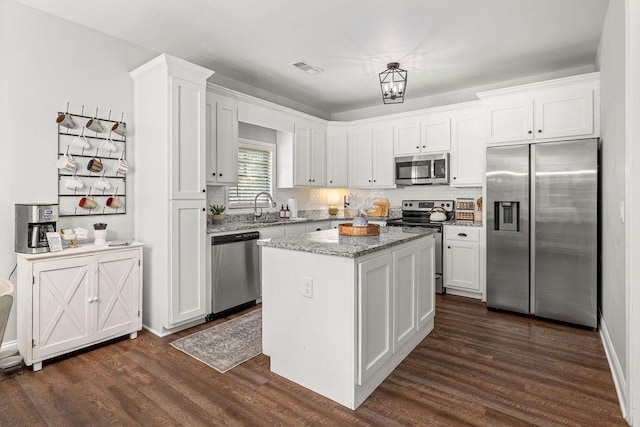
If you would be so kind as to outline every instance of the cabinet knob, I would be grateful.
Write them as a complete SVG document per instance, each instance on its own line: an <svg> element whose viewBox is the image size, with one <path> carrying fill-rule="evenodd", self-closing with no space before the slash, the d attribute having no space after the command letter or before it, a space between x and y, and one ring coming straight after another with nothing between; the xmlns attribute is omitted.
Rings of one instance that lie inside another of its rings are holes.
<svg viewBox="0 0 640 427"><path fill-rule="evenodd" d="M313 179L312 182L315 182L317 180Z"/></svg>
<svg viewBox="0 0 640 427"><path fill-rule="evenodd" d="M331 180L328 182L333 183L333 181Z"/></svg>
<svg viewBox="0 0 640 427"><path fill-rule="evenodd" d="M416 149L419 149L421 147L417 146L416 145Z"/></svg>
<svg viewBox="0 0 640 427"><path fill-rule="evenodd" d="M528 134L532 134L532 131L530 130L529 129Z"/></svg>
<svg viewBox="0 0 640 427"><path fill-rule="evenodd" d="M203 213L205 210L206 212L206 208L202 208Z"/></svg>
<svg viewBox="0 0 640 427"><path fill-rule="evenodd" d="M213 171L212 176L216 176L216 172L214 172Z"/></svg>
<svg viewBox="0 0 640 427"><path fill-rule="evenodd" d="M92 297L91 299L90 297L87 301L88 303L92 303L93 301Z"/></svg>
<svg viewBox="0 0 640 427"><path fill-rule="evenodd" d="M222 177L223 175L224 174L220 173L219 176Z"/></svg>
<svg viewBox="0 0 640 427"><path fill-rule="evenodd" d="M448 246L448 249L451 249L451 246Z"/></svg>
<svg viewBox="0 0 640 427"><path fill-rule="evenodd" d="M422 148L426 148L426 146L424 144Z"/></svg>
<svg viewBox="0 0 640 427"><path fill-rule="evenodd" d="M373 181L374 183L378 181L374 179Z"/></svg>
<svg viewBox="0 0 640 427"><path fill-rule="evenodd" d="M456 178L457 177L453 177L454 181Z"/></svg>
<svg viewBox="0 0 640 427"><path fill-rule="evenodd" d="M311 182L311 179L309 179L308 182Z"/></svg>
<svg viewBox="0 0 640 427"><path fill-rule="evenodd" d="M206 191L206 189L203 189L202 192L205 193Z"/></svg>
<svg viewBox="0 0 640 427"><path fill-rule="evenodd" d="M369 180L367 181L370 183L373 181Z"/></svg>
<svg viewBox="0 0 640 427"><path fill-rule="evenodd" d="M542 133L542 129L538 129L538 133Z"/></svg>
<svg viewBox="0 0 640 427"><path fill-rule="evenodd" d="M458 233L458 236L463 237L467 237L467 234L465 233Z"/></svg>

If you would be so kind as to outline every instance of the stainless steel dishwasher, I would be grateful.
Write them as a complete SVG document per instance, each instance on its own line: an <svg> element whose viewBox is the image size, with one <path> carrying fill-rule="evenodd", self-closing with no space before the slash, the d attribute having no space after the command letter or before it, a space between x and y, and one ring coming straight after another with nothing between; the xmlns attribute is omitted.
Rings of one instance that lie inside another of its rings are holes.
<svg viewBox="0 0 640 427"><path fill-rule="evenodd" d="M259 250L256 242L259 238L259 232L247 232L218 236L211 236L211 244L212 312L206 319L211 320L232 310L247 306L253 305L260 294L260 281Z"/></svg>

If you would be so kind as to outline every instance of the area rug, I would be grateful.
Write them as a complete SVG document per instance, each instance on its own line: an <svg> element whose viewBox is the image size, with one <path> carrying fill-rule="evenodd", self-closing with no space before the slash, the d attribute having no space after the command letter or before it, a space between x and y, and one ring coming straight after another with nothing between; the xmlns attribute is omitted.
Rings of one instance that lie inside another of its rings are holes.
<svg viewBox="0 0 640 427"><path fill-rule="evenodd" d="M173 347L179 350L222 373L223 373L262 353L262 309L257 309L247 314L179 339L171 343Z"/></svg>

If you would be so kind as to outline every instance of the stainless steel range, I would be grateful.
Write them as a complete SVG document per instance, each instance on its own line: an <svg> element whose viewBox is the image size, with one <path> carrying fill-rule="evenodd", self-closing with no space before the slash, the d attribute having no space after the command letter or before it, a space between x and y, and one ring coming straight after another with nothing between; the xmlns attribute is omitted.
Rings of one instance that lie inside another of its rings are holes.
<svg viewBox="0 0 640 427"><path fill-rule="evenodd" d="M392 219L387 221L387 226L414 227L424 227L431 228L435 230L436 247L435 272L436 293L443 294L445 291L443 284L443 258L442 233L443 221L432 221L431 216L432 212L444 212L446 216L446 220L450 220L454 218L454 201L450 200L406 200L402 202L402 217L397 219Z"/></svg>

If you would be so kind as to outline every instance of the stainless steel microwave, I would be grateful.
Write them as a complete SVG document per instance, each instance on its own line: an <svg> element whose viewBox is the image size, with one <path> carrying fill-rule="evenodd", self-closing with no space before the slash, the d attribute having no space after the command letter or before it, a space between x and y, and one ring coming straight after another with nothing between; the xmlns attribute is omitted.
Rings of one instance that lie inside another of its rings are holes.
<svg viewBox="0 0 640 427"><path fill-rule="evenodd" d="M397 185L420 185L449 184L449 152L429 155L420 155L395 158L395 173L396 179L395 181Z"/></svg>

